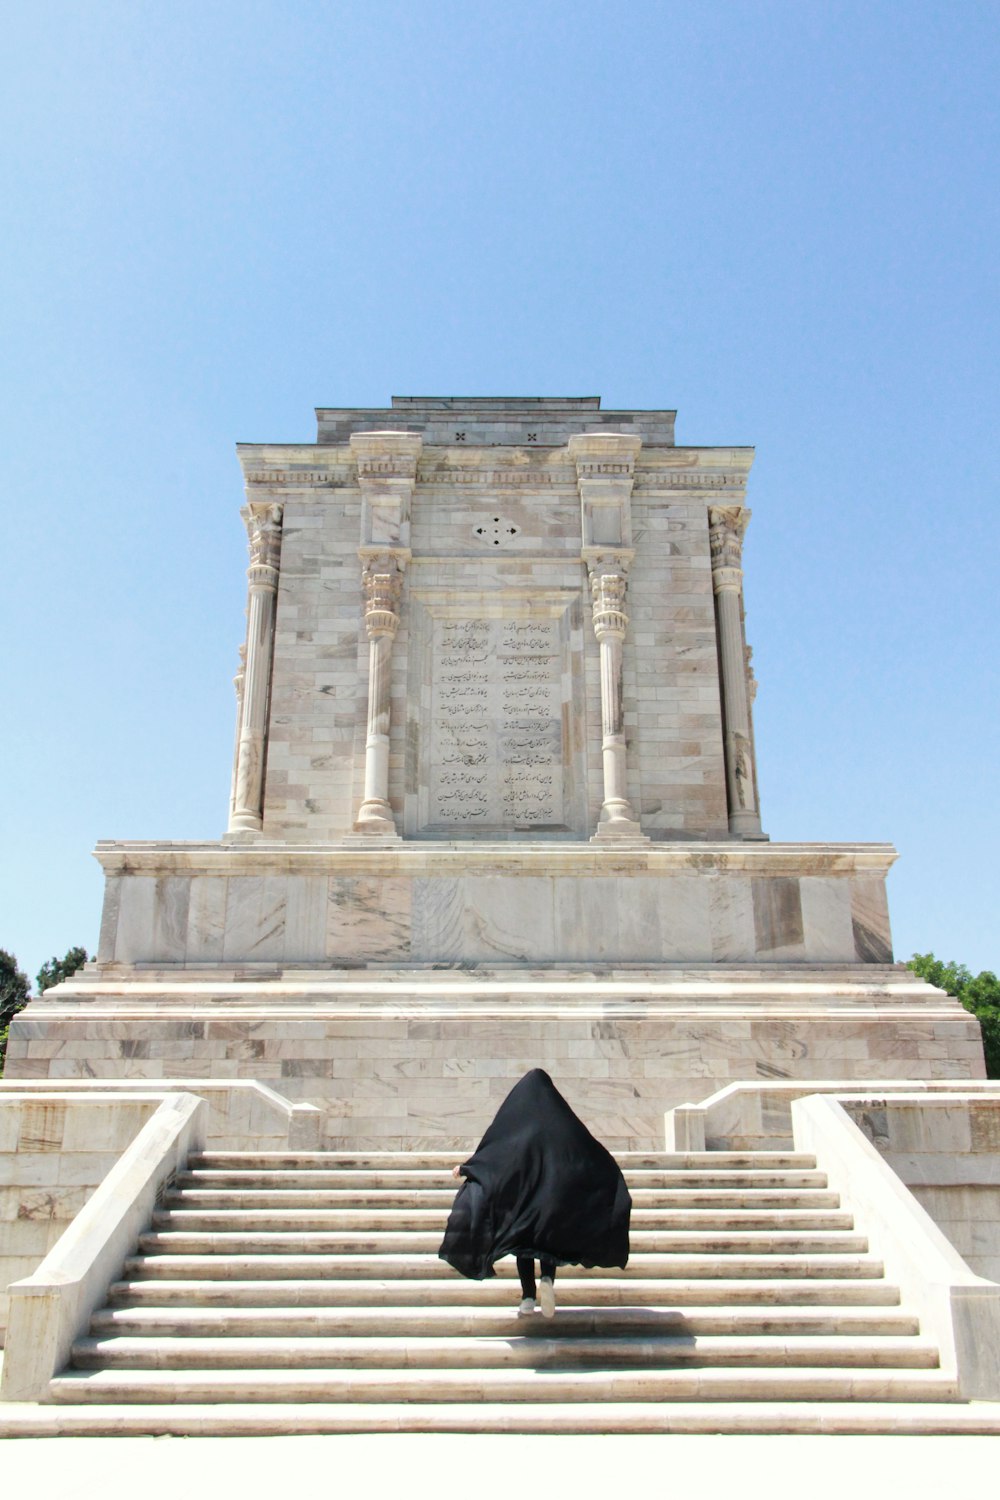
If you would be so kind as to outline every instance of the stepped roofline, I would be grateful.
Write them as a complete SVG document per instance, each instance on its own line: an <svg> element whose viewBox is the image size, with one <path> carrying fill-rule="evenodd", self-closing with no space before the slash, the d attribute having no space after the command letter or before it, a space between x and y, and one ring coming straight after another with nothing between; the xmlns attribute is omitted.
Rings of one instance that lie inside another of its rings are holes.
<svg viewBox="0 0 1000 1500"><path fill-rule="evenodd" d="M397 430L422 434L426 443L446 445L465 443L476 446L517 445L547 447L564 445L574 434L597 431L633 434L651 446L673 446L676 410L602 410L600 396L561 397L393 396L389 408L320 408L316 410L319 443L345 442L353 432Z"/></svg>

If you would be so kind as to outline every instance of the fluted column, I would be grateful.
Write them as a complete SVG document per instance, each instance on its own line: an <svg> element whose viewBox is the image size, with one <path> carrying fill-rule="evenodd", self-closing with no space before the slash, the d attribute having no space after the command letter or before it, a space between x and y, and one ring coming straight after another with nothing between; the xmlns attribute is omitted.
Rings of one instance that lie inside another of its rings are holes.
<svg viewBox="0 0 1000 1500"><path fill-rule="evenodd" d="M367 833L396 834L395 822L388 799L391 667L392 647L399 623L399 604L405 560L398 553L388 552L368 557L364 562L362 581L364 597L364 622L369 641L369 678L364 790L364 797L355 822L356 831Z"/></svg>
<svg viewBox="0 0 1000 1500"><path fill-rule="evenodd" d="M361 495L361 545L358 552L362 567L364 623L369 642L369 675L363 799L354 820L355 832L399 838L389 800L389 761L391 722L391 679L393 642L399 626L403 576L409 558L410 514L422 441L418 435L403 432L387 431L351 434L350 447L358 468L358 482Z"/></svg>
<svg viewBox="0 0 1000 1500"><path fill-rule="evenodd" d="M627 795L627 767L623 696L623 646L628 624L625 608L627 583L627 563L621 554L591 557L588 562L592 601L593 628L599 645L602 722L602 747L604 795L597 837L622 836L635 837L641 833L640 825Z"/></svg>
<svg viewBox="0 0 1000 1500"><path fill-rule="evenodd" d="M235 807L237 775L239 760L240 738L242 724L243 698L246 664L246 646L245 642L239 646L239 666L233 680L236 699L236 723L230 798L229 818L232 819Z"/></svg>
<svg viewBox="0 0 1000 1500"><path fill-rule="evenodd" d="M229 833L261 831L263 820L263 781L273 645L275 605L279 573L282 507L272 501L250 502L241 512L248 530L250 557L246 639L234 788Z"/></svg>
<svg viewBox="0 0 1000 1500"><path fill-rule="evenodd" d="M575 435L568 442L568 452L575 465L581 505L582 560L587 568L591 589L594 632L599 643L602 721L602 749L604 796L595 838L643 838L639 821L628 797L623 697L623 646L628 624L625 608L628 569L632 560L631 503L635 464L642 438L632 434L600 432Z"/></svg>
<svg viewBox="0 0 1000 1500"><path fill-rule="evenodd" d="M751 511L739 505L711 507L709 512L712 573L722 685L723 725L730 833L745 838L762 838L756 786L742 604L742 544Z"/></svg>

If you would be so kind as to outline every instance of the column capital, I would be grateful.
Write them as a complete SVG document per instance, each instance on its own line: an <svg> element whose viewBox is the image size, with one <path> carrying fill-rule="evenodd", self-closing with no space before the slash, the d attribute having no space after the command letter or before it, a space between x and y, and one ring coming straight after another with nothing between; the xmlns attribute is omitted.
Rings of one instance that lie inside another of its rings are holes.
<svg viewBox="0 0 1000 1500"><path fill-rule="evenodd" d="M742 586L742 543L752 513L742 505L709 506L710 542L713 588L716 595L724 590L740 591Z"/></svg>
<svg viewBox="0 0 1000 1500"><path fill-rule="evenodd" d="M362 550L362 585L364 600L364 621L369 640L384 636L394 637L400 623L399 608L405 564L410 554L394 550L380 552Z"/></svg>
<svg viewBox="0 0 1000 1500"><path fill-rule="evenodd" d="M248 502L240 511L247 530L250 561L248 576L251 584L266 585L276 589L278 576L283 509L280 504L269 500Z"/></svg>
<svg viewBox="0 0 1000 1500"><path fill-rule="evenodd" d="M632 557L612 554L599 554L597 558L587 562L592 598L592 609L594 632L599 641L609 636L623 640L627 631L628 617L625 608L627 588L627 570Z"/></svg>

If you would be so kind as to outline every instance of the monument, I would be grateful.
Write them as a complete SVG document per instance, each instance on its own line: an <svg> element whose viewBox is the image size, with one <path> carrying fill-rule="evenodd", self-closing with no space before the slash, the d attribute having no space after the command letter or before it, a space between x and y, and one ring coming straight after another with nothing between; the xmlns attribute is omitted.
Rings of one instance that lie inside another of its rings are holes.
<svg viewBox="0 0 1000 1500"><path fill-rule="evenodd" d="M676 445L673 411L602 411L598 398L404 398L383 410L320 410L315 444L241 444L250 553L247 629L236 680L237 726L227 831L214 843L103 841L96 850L107 885L97 962L32 1003L11 1027L7 1078L257 1079L323 1111L322 1144L335 1149L459 1148L474 1139L516 1077L541 1064L611 1149L659 1149L665 1110L741 1079L970 1079L984 1076L977 1022L893 960L884 880L896 853L887 843L776 844L763 831L752 714L755 684L745 632L742 557L751 448Z"/></svg>

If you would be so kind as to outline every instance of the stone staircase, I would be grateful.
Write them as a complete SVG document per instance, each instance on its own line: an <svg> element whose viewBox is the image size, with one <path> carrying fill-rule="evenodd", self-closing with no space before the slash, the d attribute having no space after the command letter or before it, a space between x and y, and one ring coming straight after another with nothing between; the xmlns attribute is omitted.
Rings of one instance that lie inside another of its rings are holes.
<svg viewBox="0 0 1000 1500"><path fill-rule="evenodd" d="M73 1347L71 1365L51 1384L51 1400L75 1407L162 1414L142 1427L149 1431L574 1431L823 1430L824 1403L868 1403L869 1421L852 1430L892 1430L892 1403L954 1403L957 1391L930 1343L811 1158L797 1154L624 1154L621 1163L633 1195L632 1254L627 1271L566 1268L558 1275L556 1318L517 1319L519 1292L512 1260L502 1261L494 1281L464 1281L436 1256L455 1188L449 1174L456 1153L282 1154L220 1153L192 1157L90 1329Z"/></svg>

